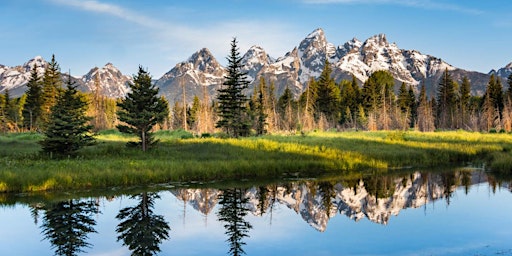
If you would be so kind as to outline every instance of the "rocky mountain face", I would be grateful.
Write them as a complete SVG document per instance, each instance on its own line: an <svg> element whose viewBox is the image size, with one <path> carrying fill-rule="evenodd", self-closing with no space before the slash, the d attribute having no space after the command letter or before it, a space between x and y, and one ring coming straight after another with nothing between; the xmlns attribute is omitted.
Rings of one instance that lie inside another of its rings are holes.
<svg viewBox="0 0 512 256"><path fill-rule="evenodd" d="M173 68L156 81L156 85L160 90L160 94L164 95L171 104L183 101L183 97L185 96L187 102L191 102L194 96L203 97L206 92L210 97L215 97L217 89L222 85L226 71L215 58L208 49L203 48L192 55L187 61L179 63Z"/></svg>
<svg viewBox="0 0 512 256"><path fill-rule="evenodd" d="M482 95L488 82L490 74L494 72L505 81L512 72L512 63L496 71L492 71L488 74L464 70L453 66L439 58L412 50L401 49L394 43L390 43L384 34L376 35L363 41L355 38L343 44L336 46L328 41L322 29L317 29L308 35L295 47L283 56L276 59L271 57L260 46L252 46L242 57L242 71L246 72L251 83L246 93L251 94L261 78L275 84L275 93L279 96L288 87L296 97L306 89L309 80L318 77L322 71L327 60L333 71L333 76L337 82L343 79L352 79L352 74L361 84L376 70L389 70L395 79L397 88L403 82L412 85L417 93L421 84L425 83L429 95L435 94L442 73L447 69L455 80L460 82L465 75L471 81L473 94ZM222 85L227 70L215 58L208 49L204 48L196 52L187 60L176 64L171 70L155 81L162 95L166 96L171 105L175 102L186 100L189 104L195 95L202 98L207 94L212 100L216 95L217 91ZM131 78L124 75L110 63L101 68L94 68L87 74L76 79L80 89L91 91L95 77L99 76L101 91L109 97L124 97L128 90L126 84ZM14 96L20 96L26 89L25 85L30 75L30 68L37 63L41 76L46 62L40 57L36 57L23 65L14 67L0 66L0 92L8 88Z"/></svg>
<svg viewBox="0 0 512 256"><path fill-rule="evenodd" d="M512 76L512 62L511 62L504 67L497 70L498 71L492 70L488 73L491 74L495 73L498 76L504 79L507 79L511 74Z"/></svg>
<svg viewBox="0 0 512 256"><path fill-rule="evenodd" d="M127 82L132 80L132 78L124 75L115 67L110 62L100 69L96 67L92 69L85 75L81 77L71 77L72 82L77 85L79 90L86 92L92 91L95 87L94 82L97 76L101 93L106 96L115 98L124 97L128 91ZM36 66L38 74L42 79L46 67L48 63L42 57L37 56L21 66L9 67L0 65L0 93L5 91L7 89L13 97L20 97L27 89L26 85L30 78L30 74L33 67ZM63 85L67 83L69 77L66 73L61 73Z"/></svg>
<svg viewBox="0 0 512 256"><path fill-rule="evenodd" d="M132 77L124 75L111 63L107 63L104 67L100 68L96 67L92 69L85 75L81 79L85 86L87 91L94 91L95 89L99 89L101 94L113 98L121 98L125 97L129 90L128 82L132 82ZM95 85L97 81L98 85ZM95 87L99 86L99 88Z"/></svg>
<svg viewBox="0 0 512 256"><path fill-rule="evenodd" d="M384 34L377 35L369 38L363 42L355 38L341 45L337 46L327 41L323 29L317 29L304 38L295 48L283 56L275 59L269 56L262 47L252 46L242 57L243 72L247 72L251 85L247 93L251 93L261 77L275 84L277 96L281 94L287 86L297 96L304 91L310 79L318 77L322 73L326 59L333 69L333 76L337 82L343 79L352 79L353 74L361 84L374 72L378 70L389 70L396 81L396 88L403 82L412 85L418 93L420 86L424 81L428 94L435 94L441 74L447 69L456 81L461 81L464 76L468 77L472 84L472 94L482 95L489 79L489 74L463 70L447 63L441 59L430 55L423 54L415 50L402 50L394 43L389 42ZM157 81L160 88L165 88L162 93L170 97L170 101L182 99L183 83L186 88L187 98L189 102L194 95L202 95L203 87L207 86L207 91L214 95L217 88L221 86L225 70L206 49L202 49L186 61L179 64ZM511 71L510 67L498 70L500 76L504 77ZM218 67L215 72L204 67ZM176 80L183 81L181 87Z"/></svg>
<svg viewBox="0 0 512 256"><path fill-rule="evenodd" d="M27 88L25 86L29 79L31 71L35 64L39 76L42 77L47 63L41 56L37 56L20 66L8 67L0 64L0 92L4 92L7 88L10 94L14 97L21 96Z"/></svg>

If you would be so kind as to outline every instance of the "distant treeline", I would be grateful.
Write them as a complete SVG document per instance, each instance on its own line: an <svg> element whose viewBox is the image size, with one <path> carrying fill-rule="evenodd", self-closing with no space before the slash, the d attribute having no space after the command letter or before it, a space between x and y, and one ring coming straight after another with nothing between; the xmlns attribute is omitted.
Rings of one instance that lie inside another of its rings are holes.
<svg viewBox="0 0 512 256"><path fill-rule="evenodd" d="M261 78L253 93L246 99L242 99L245 103L245 112L238 121L248 123L251 134L263 134L268 132L324 130L413 130L425 131L462 129L471 131L498 132L512 132L512 75L507 78L508 90L504 90L501 80L491 74L484 96L471 95L471 83L466 77L458 84L446 69L439 81L435 97L428 97L423 83L418 94L414 92L412 85L402 84L396 93L394 89L394 79L388 71L376 71L360 86L354 76L351 80L343 80L338 83L331 77L332 69L326 61L324 70L318 78L311 78L305 90L298 98L294 98L290 89L286 88L282 95L276 96L274 84ZM27 92L19 98L11 98L7 89L0 96L0 132L37 131L44 130L52 107L62 89L59 66L53 57L42 77L38 77L35 67L32 71ZM191 105L187 104L185 98L171 106L168 118L156 129L183 129L199 134L209 134L222 131L216 127L220 119L219 99L211 99L205 90L202 95L196 95ZM96 131L115 128L119 122L116 114L118 100L103 96L100 84L97 79L91 93L82 93L89 105L87 114L92 117L90 123Z"/></svg>

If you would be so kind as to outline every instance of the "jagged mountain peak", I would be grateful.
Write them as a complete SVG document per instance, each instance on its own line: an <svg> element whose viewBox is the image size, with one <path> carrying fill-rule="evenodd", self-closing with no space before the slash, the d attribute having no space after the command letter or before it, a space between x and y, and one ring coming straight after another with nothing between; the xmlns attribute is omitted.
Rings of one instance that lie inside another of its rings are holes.
<svg viewBox="0 0 512 256"><path fill-rule="evenodd" d="M82 77L82 81L83 81L88 91L98 90L104 95L110 97L116 98L120 98L125 97L129 90L127 83L133 79L130 77L122 74L120 70L111 63L109 62L100 68L96 67L92 68L89 72ZM95 87L97 86L96 81L99 81L99 88Z"/></svg>
<svg viewBox="0 0 512 256"><path fill-rule="evenodd" d="M271 64L275 62L275 60L269 56L263 48L255 45L250 48L243 56L241 60L241 65L243 66L243 70L247 73L248 79L250 82L254 81L257 77L261 75L261 72L265 71Z"/></svg>
<svg viewBox="0 0 512 256"><path fill-rule="evenodd" d="M197 70L210 73L214 73L217 69L221 68L221 66L210 51L206 48L203 48L193 54L187 61L187 63L193 64L191 68Z"/></svg>
<svg viewBox="0 0 512 256"><path fill-rule="evenodd" d="M365 41L365 44L375 44L380 46L384 46L389 45L385 34L381 33L382 34L379 34L372 36Z"/></svg>
<svg viewBox="0 0 512 256"><path fill-rule="evenodd" d="M489 72L489 74L495 73L498 76L507 79L512 73L512 62L511 62L504 67L499 69L500 70L495 71L494 69Z"/></svg>

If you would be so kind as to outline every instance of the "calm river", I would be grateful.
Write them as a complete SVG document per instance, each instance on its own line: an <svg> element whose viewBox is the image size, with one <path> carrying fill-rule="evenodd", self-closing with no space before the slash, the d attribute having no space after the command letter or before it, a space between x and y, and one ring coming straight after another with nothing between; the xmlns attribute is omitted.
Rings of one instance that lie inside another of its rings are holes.
<svg viewBox="0 0 512 256"><path fill-rule="evenodd" d="M388 175L381 174L360 178L344 178L321 181L315 179L286 181L269 184L252 185L246 182L239 184L188 185L184 186L172 185L156 188L92 192L27 195L0 195L0 255L128 255L132 254L185 255L298 255L512 255L512 181L502 180L478 170L460 170L441 172L414 171Z"/></svg>

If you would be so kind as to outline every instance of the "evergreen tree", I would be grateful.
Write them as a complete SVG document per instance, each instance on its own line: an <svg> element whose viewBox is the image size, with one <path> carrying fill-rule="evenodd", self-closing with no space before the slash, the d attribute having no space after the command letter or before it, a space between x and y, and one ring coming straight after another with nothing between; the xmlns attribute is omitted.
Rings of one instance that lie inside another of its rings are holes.
<svg viewBox="0 0 512 256"><path fill-rule="evenodd" d="M331 75L332 73L332 69L327 59L324 64L324 68L317 81L317 95L315 103L316 109L316 117L319 118L322 114L326 117L328 122L332 125L336 122L338 118L340 99L340 91Z"/></svg>
<svg viewBox="0 0 512 256"><path fill-rule="evenodd" d="M499 76L498 78L493 74L491 74L486 90L486 94L489 94L490 100L490 104L493 104L493 107L499 111L500 115L501 115L503 108L504 104L503 95L503 90Z"/></svg>
<svg viewBox="0 0 512 256"><path fill-rule="evenodd" d="M265 80L262 78L257 88L256 95L255 107L256 123L255 121L256 127L256 134L258 135L262 135L266 133L267 119L268 116L267 111L267 99L266 95L267 91Z"/></svg>
<svg viewBox="0 0 512 256"><path fill-rule="evenodd" d="M295 126L294 120L293 109L295 109L295 101L293 100L293 96L289 87L286 87L284 92L278 100L278 104L277 104L279 116L280 116L281 124L281 129L288 130L292 130Z"/></svg>
<svg viewBox="0 0 512 256"><path fill-rule="evenodd" d="M376 71L371 75L363 85L361 97L367 114L369 119L369 125L377 122L381 129L389 129L391 120L389 113L392 108L392 105L395 100L395 96L393 92L394 82L393 76L387 71ZM373 129L373 125L367 127Z"/></svg>
<svg viewBox="0 0 512 256"><path fill-rule="evenodd" d="M237 47L237 42L235 37L231 42L231 49L230 54L227 58L228 61L227 74L222 88L218 90L219 118L220 118L216 125L217 128L221 128L231 137L245 136L249 134L249 128L247 112L247 97L244 95L243 90L248 88L249 81L247 79L247 74L241 71L242 67L241 62L242 58Z"/></svg>
<svg viewBox="0 0 512 256"><path fill-rule="evenodd" d="M56 104L57 100L62 92L62 81L60 72L60 68L58 64L55 59L55 55L52 55L52 59L45 69L45 73L43 77L42 99L41 116L41 120L44 126L48 121L52 107Z"/></svg>
<svg viewBox="0 0 512 256"><path fill-rule="evenodd" d="M188 110L187 116L188 118L187 122L189 128L194 129L196 128L197 124L198 117L201 105L200 101L198 96L194 96L193 100L192 105Z"/></svg>
<svg viewBox="0 0 512 256"><path fill-rule="evenodd" d="M451 129L455 128L456 124L455 119L457 107L456 104L457 101L456 96L456 89L455 83L452 78L447 69L446 69L443 74L439 84L438 92L437 97L437 107L436 105L437 113L437 124L438 128L445 129Z"/></svg>
<svg viewBox="0 0 512 256"><path fill-rule="evenodd" d="M91 145L95 139L88 134L93 127L87 123L92 119L85 115L88 106L86 102L76 89L71 80L71 76L69 75L66 89L58 98L56 103L51 109L51 114L49 118L45 132L45 139L41 143L43 151L58 156L70 156L75 155L78 150L84 146Z"/></svg>
<svg viewBox="0 0 512 256"><path fill-rule="evenodd" d="M242 248L246 243L241 240L245 237L249 237L248 233L252 226L245 218L249 211L249 209L245 206L249 200L245 196L245 191L239 188L225 189L220 197L220 201L219 202L220 208L218 212L218 218L220 222L225 222L224 227L226 229L225 233L228 237L227 241L229 244L229 252L231 255L238 256L246 253Z"/></svg>
<svg viewBox="0 0 512 256"><path fill-rule="evenodd" d="M70 256L85 252L82 248L87 247L91 247L91 244L87 242L88 233L96 233L95 227L96 223L94 218L99 212L94 201L81 201L74 199L51 204L45 208L44 212L42 228L44 237L50 241L51 245L55 250L55 255L63 255Z"/></svg>
<svg viewBox="0 0 512 256"><path fill-rule="evenodd" d="M417 118L417 112L418 106L416 100L416 99L412 85L409 85L408 93L409 101L409 106L411 113L410 127L413 128L416 122Z"/></svg>
<svg viewBox="0 0 512 256"><path fill-rule="evenodd" d="M42 108L43 101L42 94L42 85L41 80L37 72L37 67L38 66L34 65L31 71L31 75L27 85L28 89L26 93L26 101L23 108L23 114L24 126L30 131L39 129L39 125Z"/></svg>
<svg viewBox="0 0 512 256"><path fill-rule="evenodd" d="M459 127L466 129L469 122L470 102L471 94L471 86L468 78L467 77L463 77L462 83L459 89L459 123L460 123Z"/></svg>
<svg viewBox="0 0 512 256"><path fill-rule="evenodd" d="M117 126L120 132L137 135L139 138L139 143L129 143L129 145L140 145L143 152L156 142L153 137L151 130L155 125L163 122L168 115L168 102L162 97L157 97L159 89L151 83L151 77L149 73L140 66L139 67L138 74L133 76L133 83L128 83L131 91L118 105L119 109L117 113L122 124Z"/></svg>
<svg viewBox="0 0 512 256"><path fill-rule="evenodd" d="M118 241L122 240L124 245L125 245L132 251L132 255L156 255L160 250L160 244L169 238L169 232L170 228L163 215L158 215L153 212L154 204L154 200L161 198L158 194L145 192L139 195L135 195L131 196L131 199L139 199L138 205L122 208L116 216L116 219L121 220L116 229L119 234L117 238Z"/></svg>

